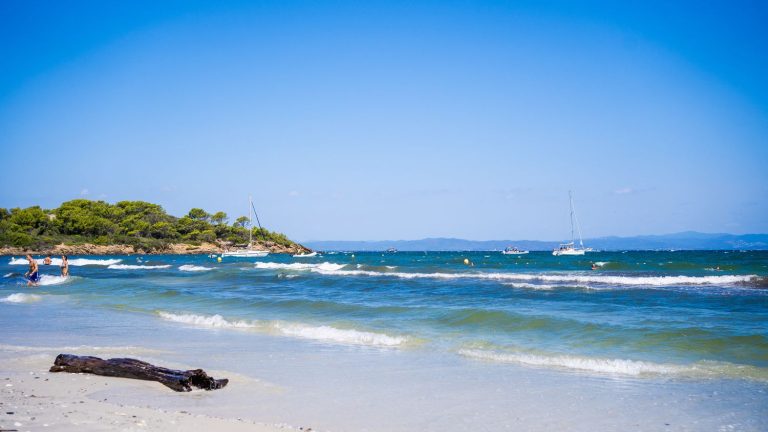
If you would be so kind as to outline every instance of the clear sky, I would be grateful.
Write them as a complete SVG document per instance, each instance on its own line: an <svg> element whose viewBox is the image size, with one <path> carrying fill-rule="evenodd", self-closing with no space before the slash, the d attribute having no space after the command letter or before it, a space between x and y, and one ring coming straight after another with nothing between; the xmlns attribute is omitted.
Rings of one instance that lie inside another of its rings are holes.
<svg viewBox="0 0 768 432"><path fill-rule="evenodd" d="M688 230L741 233L768 231L768 2L646 2L256 1L4 1L0 3L0 207L55 206L68 199L145 200L162 204L171 214L183 215L192 207L227 211L233 218L246 213L248 193L253 194L263 224L298 240L413 239L437 235L475 239L563 239L569 236L567 190L572 189L585 236L656 234Z"/></svg>

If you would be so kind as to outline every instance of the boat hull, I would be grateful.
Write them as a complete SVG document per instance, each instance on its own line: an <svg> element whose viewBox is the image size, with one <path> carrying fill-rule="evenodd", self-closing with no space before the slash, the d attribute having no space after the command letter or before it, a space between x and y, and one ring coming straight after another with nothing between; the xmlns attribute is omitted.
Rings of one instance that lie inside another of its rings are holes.
<svg viewBox="0 0 768 432"><path fill-rule="evenodd" d="M578 256L583 255L585 254L585 250L581 249L570 249L568 250L555 250L551 253L555 256Z"/></svg>
<svg viewBox="0 0 768 432"><path fill-rule="evenodd" d="M502 254L507 255L522 255L527 254L530 252L528 251L502 251Z"/></svg>

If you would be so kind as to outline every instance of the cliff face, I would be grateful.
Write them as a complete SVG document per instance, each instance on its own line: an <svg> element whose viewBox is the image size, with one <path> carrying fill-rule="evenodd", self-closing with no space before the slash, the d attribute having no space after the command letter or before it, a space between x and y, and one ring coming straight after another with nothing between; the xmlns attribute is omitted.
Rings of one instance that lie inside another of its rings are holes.
<svg viewBox="0 0 768 432"><path fill-rule="evenodd" d="M0 255L23 255L27 254L40 255L118 255L145 254L217 254L226 250L222 245L210 243L203 243L196 245L181 243L167 245L164 249L147 251L130 245L101 245L87 244L69 245L61 244L45 249L29 249L14 247L0 247ZM254 248L267 250L271 253L280 253L293 254L310 251L311 250L297 243L290 246L279 245L273 242L254 242Z"/></svg>

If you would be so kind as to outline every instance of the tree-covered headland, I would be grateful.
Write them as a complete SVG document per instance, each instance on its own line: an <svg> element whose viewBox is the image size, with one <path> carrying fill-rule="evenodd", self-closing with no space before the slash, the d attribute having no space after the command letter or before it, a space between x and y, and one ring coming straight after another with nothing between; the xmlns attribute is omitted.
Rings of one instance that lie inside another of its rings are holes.
<svg viewBox="0 0 768 432"><path fill-rule="evenodd" d="M120 201L115 204L84 199L77 199L65 202L55 209L44 209L38 206L8 209L0 207L0 246L9 246L32 249L42 249L60 244L128 245L147 251L162 251L172 244L183 243L198 245L204 242L230 246L246 244L248 240L248 230L252 229L254 242L267 243L290 247L297 245L283 234L256 227L248 227L248 217L240 216L230 223L228 215L221 211L211 214L200 208L193 208L183 218L170 215L159 205L141 201Z"/></svg>

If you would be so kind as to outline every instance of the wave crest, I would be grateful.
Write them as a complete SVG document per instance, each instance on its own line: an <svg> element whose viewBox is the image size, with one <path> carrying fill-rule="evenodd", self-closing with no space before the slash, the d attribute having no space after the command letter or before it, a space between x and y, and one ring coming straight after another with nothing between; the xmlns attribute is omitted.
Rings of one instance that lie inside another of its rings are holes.
<svg viewBox="0 0 768 432"><path fill-rule="evenodd" d="M73 277L69 276L45 275L41 275L37 285L43 286L56 285L64 283L68 281Z"/></svg>
<svg viewBox="0 0 768 432"><path fill-rule="evenodd" d="M286 263L264 262L256 262L254 266L259 269L271 269L294 270L313 270L333 272L341 269L345 267L345 264L338 264L327 262L313 264L311 263Z"/></svg>
<svg viewBox="0 0 768 432"><path fill-rule="evenodd" d="M41 296L33 294L21 293L15 293L7 296L7 297L0 299L0 302L9 303L30 303L39 301L43 298Z"/></svg>
<svg viewBox="0 0 768 432"><path fill-rule="evenodd" d="M184 265L182 265L177 268L181 271L196 272L209 271L214 269L212 268L201 266L199 266L188 264Z"/></svg>
<svg viewBox="0 0 768 432"><path fill-rule="evenodd" d="M479 272L465 273L436 273L382 272L366 270L349 270L318 268L312 268L311 271L327 275L356 276L382 276L412 279L430 278L435 279L477 279L526 282L543 282L612 285L635 286L654 286L658 287L688 285L733 285L749 283L757 279L757 275L729 275L707 276L629 276L558 274L497 273L483 273Z"/></svg>
<svg viewBox="0 0 768 432"><path fill-rule="evenodd" d="M250 329L267 333L333 343L383 347L397 347L408 343L408 338L404 336L392 336L387 334L350 329L343 329L325 325L319 326L312 326L307 324L275 321L262 321L228 320L220 315L175 314L169 312L161 311L157 314L164 320L192 325L200 327L230 329Z"/></svg>
<svg viewBox="0 0 768 432"><path fill-rule="evenodd" d="M623 375L637 377L667 375L701 378L723 377L768 382L768 369L747 365L743 365L724 362L704 361L688 364L669 364L623 359L616 359L556 354L539 354L520 352L502 352L478 349L461 349L458 354L471 358L480 360L504 363L514 363L526 366L556 368L612 375Z"/></svg>
<svg viewBox="0 0 768 432"><path fill-rule="evenodd" d="M98 259L78 258L76 259L69 259L67 263L71 266L107 266L119 263L123 260L119 259ZM9 263L9 265L27 265L28 261L24 258L12 258ZM60 266L62 262L61 258L52 258L51 265ZM43 259L34 259L39 265L43 265Z"/></svg>
<svg viewBox="0 0 768 432"><path fill-rule="evenodd" d="M160 269L166 269L171 267L171 264L163 265L141 265L119 264L112 264L107 267L108 269L127 270L137 270Z"/></svg>
<svg viewBox="0 0 768 432"><path fill-rule="evenodd" d="M393 347L400 346L407 342L407 338L400 336L391 336L386 334L380 333L361 331L350 329L341 329L329 326L322 326L314 327L301 324L290 324L274 323L273 326L281 333L286 335L309 339L360 345Z"/></svg>

